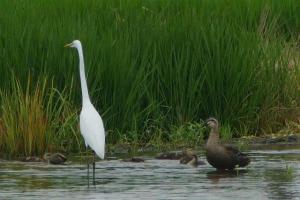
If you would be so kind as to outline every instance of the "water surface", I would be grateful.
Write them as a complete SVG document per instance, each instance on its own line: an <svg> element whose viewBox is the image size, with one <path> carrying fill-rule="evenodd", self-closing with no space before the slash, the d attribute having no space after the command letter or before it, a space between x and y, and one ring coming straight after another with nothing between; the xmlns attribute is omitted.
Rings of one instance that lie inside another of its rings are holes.
<svg viewBox="0 0 300 200"><path fill-rule="evenodd" d="M88 190L86 179L86 166L84 157L69 157L70 162L65 165L50 165L46 163L23 163L15 161L0 163L0 199L113 199L205 199L300 199L300 181L299 177L300 173L300 149L298 145L292 146L281 145L279 146L252 146L244 148L244 152L250 157L252 161L248 168L240 169L238 173L234 171L218 172L207 163L203 151L197 151L198 155L208 164L204 166L194 167L186 165L181 165L178 160L154 160L156 152L146 153L137 155L146 159L146 163L134 163L122 162L120 159L131 155L108 155L104 161L98 161L96 164L97 169L96 174L97 187L91 186ZM287 165L291 170L291 176L287 172Z"/></svg>

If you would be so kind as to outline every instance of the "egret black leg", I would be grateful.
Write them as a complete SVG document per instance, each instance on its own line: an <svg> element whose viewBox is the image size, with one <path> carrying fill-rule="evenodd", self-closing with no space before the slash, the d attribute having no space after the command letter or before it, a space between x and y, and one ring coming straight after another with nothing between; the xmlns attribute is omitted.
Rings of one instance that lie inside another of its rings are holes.
<svg viewBox="0 0 300 200"><path fill-rule="evenodd" d="M95 153L94 151L93 165L93 184L95 187Z"/></svg>
<svg viewBox="0 0 300 200"><path fill-rule="evenodd" d="M89 187L89 161L88 150L88 146L87 146L86 150L86 154L87 168L87 175L88 189Z"/></svg>

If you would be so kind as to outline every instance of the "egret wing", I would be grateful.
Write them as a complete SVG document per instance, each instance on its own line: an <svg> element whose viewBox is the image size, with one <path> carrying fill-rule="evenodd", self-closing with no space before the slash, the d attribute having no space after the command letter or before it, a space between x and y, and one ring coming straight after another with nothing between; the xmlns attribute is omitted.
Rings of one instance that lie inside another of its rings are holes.
<svg viewBox="0 0 300 200"><path fill-rule="evenodd" d="M81 133L83 136L87 145L91 147L101 159L104 159L105 149L105 132L102 120L100 116L93 106L92 105L88 106L84 106L80 115L80 127Z"/></svg>

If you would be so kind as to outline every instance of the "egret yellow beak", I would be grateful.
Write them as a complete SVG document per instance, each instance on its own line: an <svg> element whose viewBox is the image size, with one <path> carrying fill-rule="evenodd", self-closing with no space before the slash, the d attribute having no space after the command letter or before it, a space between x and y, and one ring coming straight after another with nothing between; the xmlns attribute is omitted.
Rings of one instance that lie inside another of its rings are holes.
<svg viewBox="0 0 300 200"><path fill-rule="evenodd" d="M68 48L69 47L70 47L74 44L72 43L68 44L67 43L64 47Z"/></svg>

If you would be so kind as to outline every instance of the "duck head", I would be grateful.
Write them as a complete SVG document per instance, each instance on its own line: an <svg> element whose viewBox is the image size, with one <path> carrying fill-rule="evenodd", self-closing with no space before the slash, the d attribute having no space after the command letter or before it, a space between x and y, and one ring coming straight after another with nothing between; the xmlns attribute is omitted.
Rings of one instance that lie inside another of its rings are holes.
<svg viewBox="0 0 300 200"><path fill-rule="evenodd" d="M192 156L194 153L195 152L191 149L187 148L182 151L182 152L184 156Z"/></svg>
<svg viewBox="0 0 300 200"><path fill-rule="evenodd" d="M49 161L51 156L53 155L50 153L45 153L43 158L45 159L43 160Z"/></svg>
<svg viewBox="0 0 300 200"><path fill-rule="evenodd" d="M214 118L211 118L207 119L204 123L200 124L203 126L207 126L214 130L216 130L217 129L219 124L218 125L218 121Z"/></svg>

